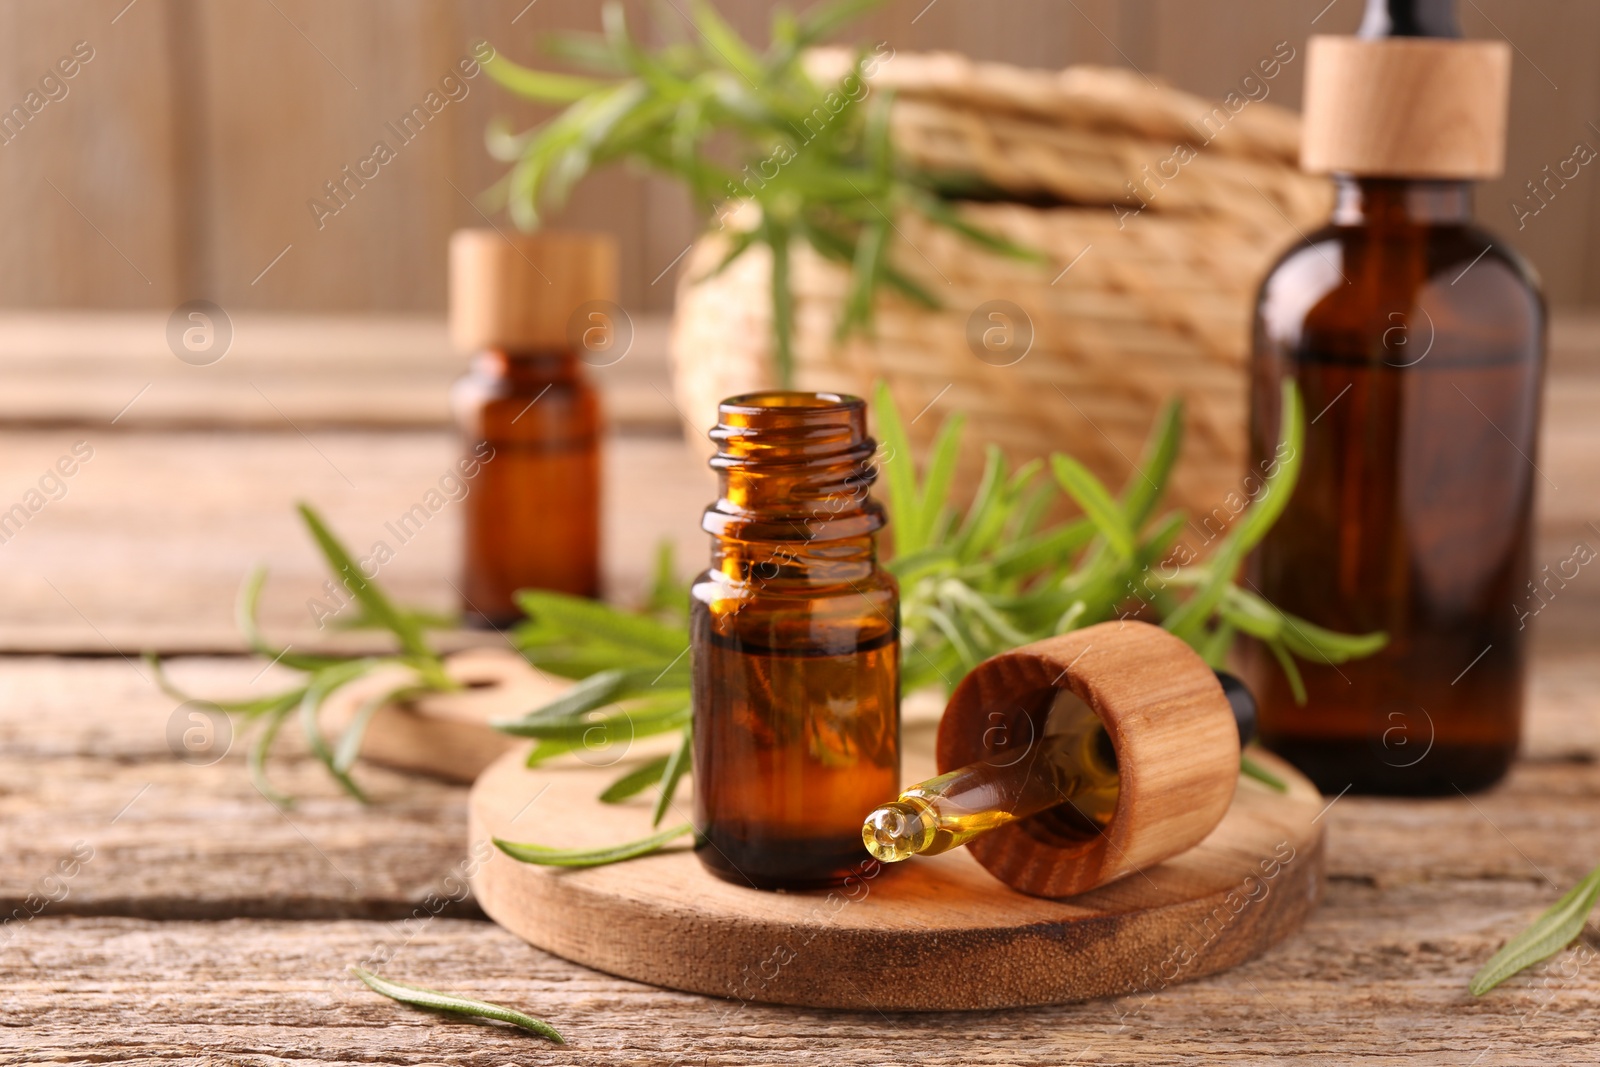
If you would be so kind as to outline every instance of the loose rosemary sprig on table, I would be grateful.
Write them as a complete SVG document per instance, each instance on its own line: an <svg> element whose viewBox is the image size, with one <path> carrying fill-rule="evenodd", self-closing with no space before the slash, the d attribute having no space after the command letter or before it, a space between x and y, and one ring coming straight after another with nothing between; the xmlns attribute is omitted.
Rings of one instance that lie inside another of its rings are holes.
<svg viewBox="0 0 1600 1067"><path fill-rule="evenodd" d="M556 1044L565 1044L565 1040L549 1023L503 1005L456 996L421 986L382 977L357 966L350 966L350 971L375 992L407 1005L436 1012L507 1023L533 1033Z"/></svg>
<svg viewBox="0 0 1600 1067"><path fill-rule="evenodd" d="M1139 467L1118 497L1075 459L1060 454L1010 470L998 448L990 446L981 483L971 504L961 509L950 500L964 419L954 415L941 427L920 477L912 465L909 439L888 391L880 386L873 411L884 454L881 483L891 518L892 549L885 563L900 581L903 691L937 685L948 692L980 661L1018 645L1121 616L1149 617L1189 643L1213 666L1222 666L1237 635L1247 634L1271 648L1299 698L1304 695L1295 657L1334 663L1369 655L1386 641L1382 633L1355 636L1334 633L1278 609L1234 583L1245 557L1269 530L1293 491L1301 453L1303 412L1297 390L1285 389L1281 460L1266 476L1259 493L1205 561L1152 571L1170 559L1188 519L1182 511L1156 512L1181 447L1182 406L1174 401L1159 416ZM530 764L577 747L682 729L678 752L629 771L601 794L612 803L660 784L652 825L660 825L687 762L689 706L686 620L678 606L654 619L548 593L525 593L521 602L531 619L512 636L532 663L580 682L562 698L519 718L495 724L504 731L538 740ZM591 866L645 855L693 831L686 825L638 841L592 850L558 850L539 845L496 841L503 851L527 863ZM1284 784L1245 756L1241 770L1281 790ZM1053 519L1064 494L1082 513L1081 519Z"/></svg>
<svg viewBox="0 0 1600 1067"><path fill-rule="evenodd" d="M592 170L620 161L675 179L709 213L747 202L759 209L750 226L728 226L728 246L714 276L758 244L769 249L774 356L780 383L792 380L794 317L790 278L793 253L800 242L852 271L838 326L839 335L869 327L874 296L885 287L927 308L940 307L938 296L889 261L894 219L911 211L991 252L1044 262L1045 256L965 221L939 192L934 178L897 163L889 137L889 93L871 95L870 68L893 57L864 51L840 85L817 84L806 70L803 53L878 4L879 0L836 0L795 15L781 6L773 12L769 48L758 53L704 0L690 0L688 35L678 20L664 16L659 28L668 43L653 51L640 45L629 30L621 3L607 3L602 10L603 34L554 34L543 42L553 57L585 72L579 75L530 69L497 54L483 65L490 77L518 97L565 108L560 114L525 134L490 126L489 151L513 168L489 193L489 206L506 205L518 226L532 230L564 202L575 184Z"/></svg>
<svg viewBox="0 0 1600 1067"><path fill-rule="evenodd" d="M1577 939L1600 898L1600 867L1597 867L1525 930L1502 947L1473 978L1469 988L1474 995L1484 995L1504 981L1525 969L1556 954Z"/></svg>
<svg viewBox="0 0 1600 1067"><path fill-rule="evenodd" d="M360 607L360 614L342 625L344 629L377 628L394 634L399 651L389 655L349 657L298 653L269 644L258 628L258 601L268 572L259 566L244 581L237 601L236 622L252 652L306 675L301 682L277 693L254 699L206 701L237 717L255 731L246 759L255 788L275 804L286 807L293 800L273 787L266 774L266 759L289 717L298 717L311 751L345 792L365 803L368 797L351 776L368 723L381 706L425 693L460 688L445 672L441 658L426 642L425 630L452 627L453 620L398 607L363 573L353 557L311 506L301 503L297 509L337 581ZM365 700L336 743L331 743L321 728L320 713L326 701L338 690L381 669L401 668L400 680ZM180 702L196 699L172 684L156 655L145 653L162 690Z"/></svg>

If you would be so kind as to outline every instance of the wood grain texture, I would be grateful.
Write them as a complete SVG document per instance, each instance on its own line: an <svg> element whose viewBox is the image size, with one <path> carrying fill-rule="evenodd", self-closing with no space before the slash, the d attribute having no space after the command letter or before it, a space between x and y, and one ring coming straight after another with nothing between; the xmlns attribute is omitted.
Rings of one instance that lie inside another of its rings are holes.
<svg viewBox="0 0 1600 1067"><path fill-rule="evenodd" d="M0 865L0 915L13 915L80 840L93 852L52 912L208 919L239 916L403 918L469 855L459 790L369 767L356 773L376 802L368 809L342 794L308 757L297 728L285 729L268 775L276 787L298 798L297 805L282 813L255 791L244 771L245 736L241 729L218 762L202 767L175 758L170 730L191 724L179 703L156 690L144 668L113 660L0 660L0 781L0 822L7 861ZM173 678L199 696L259 696L287 683L286 673L242 660L211 660L174 664Z"/></svg>
<svg viewBox="0 0 1600 1067"><path fill-rule="evenodd" d="M10 106L75 42L88 39L98 51L66 99L46 106L25 137L0 149L0 193L31 210L0 233L0 304L16 307L161 307L203 296L233 309L444 310L445 244L451 228L484 223L471 201L504 173L483 149L484 126L499 114L526 128L545 114L478 79L321 229L306 204L368 152L387 124L418 104L476 39L487 39L519 59L532 60L534 36L549 29L599 28L590 0L363 0L334 6L287 0L273 4L211 4L195 0L140 0L118 19L126 0L7 5L0 17L0 103ZM1267 87L1274 102L1298 104L1306 38L1312 33L1349 33L1359 20L1359 4L1286 4L1262 0L1088 0L1070 5L1018 0L997 7L978 0L893 0L866 21L863 34L903 50L957 49L975 57L1048 68L1083 62L1128 66L1195 92L1220 96L1239 85L1282 40L1300 56ZM1540 216L1519 227L1512 205L1580 142L1600 146L1588 123L1600 103L1600 74L1589 60L1600 10L1579 0L1551 0L1541 5L1482 0L1461 10L1467 36L1516 43L1507 175L1484 188L1477 213L1537 263L1558 305L1600 298L1600 274L1588 260L1600 187L1585 176L1567 183ZM566 225L606 228L620 239L624 305L658 311L670 309L673 264L698 228L700 209L669 184L612 169L583 184L560 220ZM771 6L756 0L723 0L720 6L740 31L764 40ZM630 18L644 27L648 4L629 2Z"/></svg>
<svg viewBox="0 0 1600 1067"><path fill-rule="evenodd" d="M353 550L366 557L378 541L389 543L395 558L381 570L380 583L399 601L449 611L456 601L459 518L448 504L404 544L385 527L435 487L458 453L453 434L442 432L293 431L120 433L102 428L0 433L1 512L19 499L79 439L90 443L95 455L69 480L66 495L46 505L0 547L7 570L7 596L0 610L0 648L62 650L137 656L140 651L235 651L243 648L232 618L240 581L259 563L271 568L262 603L262 623L275 638L305 648L330 637L307 604L314 599L326 605L327 568L293 510L298 499L315 504ZM708 550L697 516L714 493L706 467L678 438L610 437L604 449L604 572L611 595L626 602L641 595L653 569L657 544L662 538L676 545L681 574L698 566Z"/></svg>
<svg viewBox="0 0 1600 1067"><path fill-rule="evenodd" d="M1133 996L1066 1006L974 1013L825 1012L666 992L583 968L533 948L489 923L458 921L447 913L426 923L225 921L201 923L39 916L0 955L0 998L11 1024L0 1029L0 1055L18 1062L170 1063L174 1061L492 1065L521 1063L724 1066L858 1064L954 1067L1083 1063L1185 1067L1215 1064L1360 1063L1376 1067L1455 1062L1527 1067L1586 1062L1592 1054L1592 1003L1600 994L1600 968L1550 966L1479 1001L1465 993L1466 979L1505 934L1551 896L1532 885L1435 882L1384 890L1339 880L1297 937L1233 971L1166 990L1155 997ZM516 1006L554 1023L570 1044L553 1050L522 1034L409 1010L345 982L344 967L365 959L390 976Z"/></svg>
<svg viewBox="0 0 1600 1067"><path fill-rule="evenodd" d="M306 429L304 437L280 419L281 431L124 433L113 427L0 431L0 512L17 502L77 440L90 442L96 455L69 481L65 498L47 504L20 533L0 545L9 583L0 610L0 650L84 652L99 655L140 651L236 651L242 649L231 616L239 583L257 562L272 567L262 610L268 631L288 641L324 640L305 604L320 593L326 570L291 510L303 498L323 508L339 534L364 552L384 534L384 524L416 503L456 455L452 434L442 431L390 432ZM710 446L697 450L674 438L608 437L605 474L604 566L611 595L624 600L637 596L646 582L658 538L676 544L680 574L697 570L708 548L697 517L715 490L703 462ZM1536 567L1567 559L1579 541L1600 549L1594 501L1600 492L1600 426L1589 415L1600 399L1600 376L1557 374L1549 389L1544 444L1536 460L1555 488L1541 481ZM457 518L448 507L383 570L383 585L403 601L447 608L454 600ZM1600 585L1587 568L1529 622L1550 649L1587 650L1600 634Z"/></svg>
<svg viewBox="0 0 1600 1067"><path fill-rule="evenodd" d="M553 958L488 923L461 921L472 905L454 902L429 919L463 861L466 791L361 768L357 774L381 799L371 810L339 796L305 756L288 754L274 777L306 797L293 820L364 889L351 886L249 789L237 750L211 769L173 762L163 733L173 705L119 660L0 657L0 914L11 914L78 839L96 848L66 896L19 927L0 929L0 1058L10 1062L268 1062L498 1065L507 1062L682 1064L997 1064L1126 1063L1195 1066L1218 1062L1454 1062L1535 1067L1588 1060L1600 971L1575 949L1479 1000L1466 994L1467 978L1501 943L1592 866L1596 842L1591 813L1600 794L1595 662L1587 656L1536 659L1525 755L1502 788L1476 797L1403 802L1345 796L1327 809L1327 895L1299 933L1237 969L1160 992L1071 1006L953 1015L815 1011L661 991ZM518 1035L411 1011L341 983L345 965L364 961L395 977L509 1003L551 1020L573 1044L558 1052ZM178 681L202 692L245 692L277 682L248 660L190 658L173 665ZM163 766L171 772L110 821Z"/></svg>
<svg viewBox="0 0 1600 1067"><path fill-rule="evenodd" d="M167 337L168 313L48 313L0 312L0 372L9 386L0 398L0 421L9 426L113 425L121 431L146 428L310 430L332 427L449 427L448 389L469 361L451 345L441 316L318 316L245 313L229 317L230 340L215 362L200 367L177 359ZM621 359L584 371L600 394L604 418L610 428L633 433L676 433L679 419L669 402L665 318L642 315L631 318L632 344Z"/></svg>
<svg viewBox="0 0 1600 1067"><path fill-rule="evenodd" d="M127 0L69 0L61 3L0 5L0 114L11 119L21 107L25 117L0 128L0 200L11 207L0 236L0 303L14 307L170 307L180 299L189 205L179 200L174 184L183 132L177 121L173 83L164 75L184 62L171 49L168 0L148 0L119 18Z"/></svg>

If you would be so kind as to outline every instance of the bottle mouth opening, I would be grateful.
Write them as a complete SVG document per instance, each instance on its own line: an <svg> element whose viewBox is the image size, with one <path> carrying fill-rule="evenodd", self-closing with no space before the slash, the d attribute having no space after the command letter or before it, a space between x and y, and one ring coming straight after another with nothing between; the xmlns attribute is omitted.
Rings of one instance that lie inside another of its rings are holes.
<svg viewBox="0 0 1600 1067"><path fill-rule="evenodd" d="M871 480L870 462L877 445L867 434L867 410L864 400L846 393L768 390L733 396L719 403L718 422L707 434L718 450L710 464L718 470L776 471L812 467L828 485L851 474Z"/></svg>
<svg viewBox="0 0 1600 1067"><path fill-rule="evenodd" d="M822 413L856 410L865 407L863 399L847 393L771 390L742 394L727 398L719 404L719 413L756 415L779 408L785 413L800 414L813 412Z"/></svg>

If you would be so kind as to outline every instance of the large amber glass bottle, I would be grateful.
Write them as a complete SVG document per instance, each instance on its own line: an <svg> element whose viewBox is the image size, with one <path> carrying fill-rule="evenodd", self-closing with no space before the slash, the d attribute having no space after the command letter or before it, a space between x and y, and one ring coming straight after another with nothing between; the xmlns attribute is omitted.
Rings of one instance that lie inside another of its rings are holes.
<svg viewBox="0 0 1600 1067"><path fill-rule="evenodd" d="M513 596L518 589L540 588L584 596L598 596L600 583L600 412L596 394L581 367L591 355L610 363L616 354L585 347L615 344L615 251L606 237L586 234L543 234L507 237L494 230L463 230L453 236L451 254L453 335L458 347L475 353L468 371L454 386L450 400L466 453L459 465L463 533L460 590L464 617L471 625L505 627L521 617Z"/></svg>
<svg viewBox="0 0 1600 1067"><path fill-rule="evenodd" d="M1308 81L1305 164L1339 173L1333 222L1281 259L1261 288L1255 323L1250 444L1255 464L1271 464L1280 428L1280 386L1287 377L1299 383L1307 422L1298 485L1285 513L1257 551L1247 572L1255 590L1286 610L1338 631L1387 631L1388 646L1368 660L1302 666L1308 700L1299 705L1272 659L1257 648L1253 668L1263 741L1305 770L1323 790L1444 795L1486 787L1503 776L1518 746L1527 650L1522 606L1528 593L1544 339L1543 303L1529 269L1503 242L1472 225L1469 177L1487 177L1498 168L1499 148L1492 122L1474 132L1455 124L1429 139L1429 125L1449 109L1483 112L1505 91L1503 49L1488 48L1474 84L1416 100L1402 87L1428 83L1415 66L1433 64L1446 84L1469 68L1454 51L1484 43L1393 38L1398 29L1450 31L1447 10L1379 1L1370 6L1365 39L1314 39ZM1399 115L1404 143L1378 140L1372 130ZM1351 42L1319 55L1321 41Z"/></svg>
<svg viewBox="0 0 1600 1067"><path fill-rule="evenodd" d="M707 509L702 526L713 536L712 565L693 585L691 600L694 796L698 856L709 870L728 881L764 888L799 888L839 884L868 862L861 845L862 818L899 789L898 596L895 580L877 565L875 541L886 517L868 491L876 474L864 403L855 397L821 393L772 392L734 397L720 404L712 465L719 475L721 498Z"/></svg>

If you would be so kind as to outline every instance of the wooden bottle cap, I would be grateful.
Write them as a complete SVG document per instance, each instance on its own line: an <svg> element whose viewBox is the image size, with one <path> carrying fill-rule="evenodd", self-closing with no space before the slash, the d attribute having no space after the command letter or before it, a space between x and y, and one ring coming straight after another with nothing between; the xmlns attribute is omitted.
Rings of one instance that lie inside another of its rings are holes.
<svg viewBox="0 0 1600 1067"><path fill-rule="evenodd" d="M1309 40L1300 166L1309 173L1346 173L1363 176L1448 179L1489 179L1503 172L1512 50L1505 42L1432 38L1389 38L1372 40L1340 36L1315 36Z"/></svg>
<svg viewBox="0 0 1600 1067"><path fill-rule="evenodd" d="M465 229L454 232L450 244L450 301L452 341L461 350L566 348L570 343L569 333L574 313L586 303L617 300L617 245L609 235L589 232L543 231L531 234L504 234L494 229Z"/></svg>
<svg viewBox="0 0 1600 1067"><path fill-rule="evenodd" d="M1073 896L1158 863L1198 845L1221 821L1231 803L1239 775L1240 741L1231 708L1213 671L1186 643L1160 628L1142 622L1114 621L1051 638L994 657L977 666L957 687L940 722L936 754L940 774L1014 750L1020 758L1043 730L1059 689L1068 689L1102 720L1116 753L1120 780L1115 812L1103 833L1076 832L1055 812L1044 812L972 839L967 849L992 874L1018 891L1045 897Z"/></svg>

